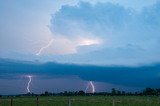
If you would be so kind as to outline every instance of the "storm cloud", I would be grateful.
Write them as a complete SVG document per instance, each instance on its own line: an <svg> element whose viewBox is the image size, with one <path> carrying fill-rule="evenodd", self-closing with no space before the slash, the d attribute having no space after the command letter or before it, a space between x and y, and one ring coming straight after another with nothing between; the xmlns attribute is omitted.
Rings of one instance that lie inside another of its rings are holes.
<svg viewBox="0 0 160 106"><path fill-rule="evenodd" d="M159 87L160 75L160 71L159 73L160 68L160 64L152 64L144 66L134 67L114 66L103 66L83 65L67 64L51 63L53 62L47 63L39 63L19 61L15 61L11 60L1 59L0 62L0 72L1 78L7 78L12 79L17 77L14 76L19 75L33 75L46 76L46 78L52 78L56 75L75 76L77 76L83 80L90 81L96 81L121 85L133 87Z"/></svg>
<svg viewBox="0 0 160 106"><path fill-rule="evenodd" d="M128 64L140 64L156 62L160 60L159 56L160 52L157 48L159 48L159 43L160 35L159 37L160 29L160 18L159 20L160 15L159 10L160 12L160 1L151 6L144 7L141 11L137 11L131 8L127 8L123 6L118 4L106 3L100 3L92 4L88 2L80 2L75 6L65 5L61 7L61 9L52 15L51 24L50 28L52 32L57 34L59 36L65 37L70 39L82 37L92 38L96 38L101 39L103 43L101 45L98 49L91 49L88 54L80 55L73 56L72 61L75 62L77 57L80 56L79 63L89 63L94 64L93 60L100 60L99 63L102 64L126 64L127 60L131 60L133 62ZM79 53L83 52L84 48L79 47L78 52ZM93 56L87 56L91 54ZM96 58L89 58L94 57ZM103 61L103 63L100 62Z"/></svg>

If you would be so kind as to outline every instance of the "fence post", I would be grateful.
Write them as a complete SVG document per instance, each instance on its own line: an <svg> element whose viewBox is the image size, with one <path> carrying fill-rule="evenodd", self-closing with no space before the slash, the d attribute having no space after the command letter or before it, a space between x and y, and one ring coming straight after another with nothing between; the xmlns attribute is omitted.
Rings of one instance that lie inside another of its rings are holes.
<svg viewBox="0 0 160 106"><path fill-rule="evenodd" d="M113 106L115 106L115 100L113 98L112 105Z"/></svg>
<svg viewBox="0 0 160 106"><path fill-rule="evenodd" d="M11 96L10 105L11 106L13 106L13 98Z"/></svg>
<svg viewBox="0 0 160 106"><path fill-rule="evenodd" d="M36 106L39 106L39 100L37 96L36 101Z"/></svg>
<svg viewBox="0 0 160 106"><path fill-rule="evenodd" d="M68 102L68 106L71 106L71 99L69 97Z"/></svg>

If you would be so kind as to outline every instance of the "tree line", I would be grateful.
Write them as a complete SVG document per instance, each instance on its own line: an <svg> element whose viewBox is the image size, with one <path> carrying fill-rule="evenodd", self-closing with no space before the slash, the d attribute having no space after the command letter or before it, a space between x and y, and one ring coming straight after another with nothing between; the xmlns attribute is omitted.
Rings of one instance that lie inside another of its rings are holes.
<svg viewBox="0 0 160 106"><path fill-rule="evenodd" d="M76 96L81 95L79 96L92 95L102 95L106 96L104 95L113 96L122 96L129 95L127 96L132 95L134 96L139 95L143 95L141 96L145 95L149 95L158 96L160 95L160 87L159 89L151 88L145 88L144 90L136 92L131 92L121 91L114 88L113 89L112 87L111 92L100 92L90 93L86 93L82 90L73 92L69 91L66 91L58 93L51 93L47 91L41 94L40 96L51 96L55 95L66 96Z"/></svg>
<svg viewBox="0 0 160 106"><path fill-rule="evenodd" d="M131 92L121 91L114 88L113 89L112 87L111 92L100 92L90 93L86 93L82 90L78 91L66 91L57 93L53 93L46 91L44 93L40 94L29 93L25 94L15 95L7 95L10 96L18 96L16 97L21 96L91 96L95 95L110 96L160 96L160 87L159 89L151 88L145 88L144 90L136 92ZM3 96L1 95L0 95L1 98Z"/></svg>

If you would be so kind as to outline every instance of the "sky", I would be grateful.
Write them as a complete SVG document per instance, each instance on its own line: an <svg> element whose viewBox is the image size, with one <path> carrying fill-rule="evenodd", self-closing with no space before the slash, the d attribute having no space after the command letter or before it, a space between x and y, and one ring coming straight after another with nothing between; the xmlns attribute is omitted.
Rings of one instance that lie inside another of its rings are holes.
<svg viewBox="0 0 160 106"><path fill-rule="evenodd" d="M22 0L1 0L0 7L0 57L20 60L45 61L52 61L62 63L88 64L101 65L132 65L147 64L159 62L160 58L159 42L160 36L159 37L160 29L160 21L159 16L160 4L159 0L146 0L144 3L144 0L134 0L134 2L130 0L100 0L102 1L94 0L48 0Z"/></svg>
<svg viewBox="0 0 160 106"><path fill-rule="evenodd" d="M25 76L28 75L32 75L34 80L31 85L31 91L39 93L46 90L58 92L64 90L84 90L88 82L92 80L96 87L96 91L104 91L109 90L113 87L124 90L135 90L146 87L159 87L160 47L160 11L160 0L88 0L0 0L0 85L0 94L14 94L26 92L26 84L28 80ZM50 86L51 82L54 86Z"/></svg>
<svg viewBox="0 0 160 106"><path fill-rule="evenodd" d="M28 92L27 88L29 80L29 76L31 76L31 80L29 89L31 93L32 92L40 94L46 91L57 93L57 92L70 91L77 91L82 90L88 92L93 93L93 88L87 85L89 85L90 81L92 81L95 91L96 92L111 92L112 87L122 91L131 92L137 92L141 91L145 88L148 87L155 88L159 88L160 86L159 84L160 80L160 64L153 64L142 66L133 67L127 66L105 66L85 65L67 64L63 64L51 62L45 63L41 63L25 61L10 60L4 59L0 59L0 94L6 95L7 94L23 94ZM87 90L85 89L88 88Z"/></svg>

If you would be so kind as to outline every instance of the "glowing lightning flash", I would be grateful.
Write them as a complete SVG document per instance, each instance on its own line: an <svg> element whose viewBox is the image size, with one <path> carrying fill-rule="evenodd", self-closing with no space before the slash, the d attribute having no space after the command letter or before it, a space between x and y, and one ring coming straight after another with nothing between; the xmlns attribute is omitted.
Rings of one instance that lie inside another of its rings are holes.
<svg viewBox="0 0 160 106"><path fill-rule="evenodd" d="M30 84L32 80L32 76L28 75L30 76L26 76L30 79L29 80L27 84L27 93L30 93Z"/></svg>
<svg viewBox="0 0 160 106"><path fill-rule="evenodd" d="M89 81L89 82L85 90L86 93L87 91L87 90L91 84L92 89L92 93L95 93L95 87L92 81Z"/></svg>
<svg viewBox="0 0 160 106"><path fill-rule="evenodd" d="M39 56L43 50L47 48L53 43L53 38L48 44L40 49L38 53L35 54L38 56Z"/></svg>
<svg viewBox="0 0 160 106"><path fill-rule="evenodd" d="M92 81L90 81L90 83L92 87L92 93L95 93L95 89L94 85Z"/></svg>

